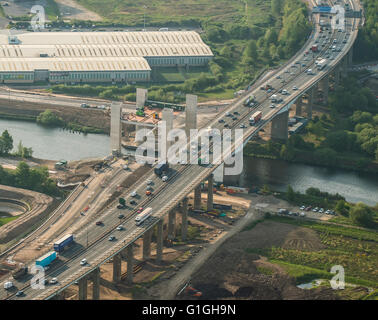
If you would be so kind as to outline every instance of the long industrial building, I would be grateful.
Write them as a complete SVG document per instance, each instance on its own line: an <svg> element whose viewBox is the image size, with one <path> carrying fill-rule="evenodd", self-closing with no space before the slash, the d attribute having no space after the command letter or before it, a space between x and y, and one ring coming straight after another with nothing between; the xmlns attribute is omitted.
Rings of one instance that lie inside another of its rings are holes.
<svg viewBox="0 0 378 320"><path fill-rule="evenodd" d="M127 83L151 81L151 68L164 67L177 67L204 66L212 59L213 54L209 47L204 43L198 33L191 31L156 31L152 32L31 32L14 35L0 34L0 83L30 83L44 81L52 83L87 83L122 82Z"/></svg>

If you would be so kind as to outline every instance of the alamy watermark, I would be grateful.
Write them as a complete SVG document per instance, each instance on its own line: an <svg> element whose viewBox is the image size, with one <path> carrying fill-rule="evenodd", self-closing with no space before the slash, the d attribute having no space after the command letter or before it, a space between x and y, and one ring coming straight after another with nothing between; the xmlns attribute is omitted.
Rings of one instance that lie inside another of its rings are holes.
<svg viewBox="0 0 378 320"><path fill-rule="evenodd" d="M157 139L153 130L144 128L136 131L135 142L142 142L137 148L135 155L136 161L141 164L154 164L156 160L156 152L158 152L158 163L168 163L174 165L183 164L218 165L223 162L228 166L225 166L225 175L237 175L243 172L243 129L223 129L222 132L217 128L197 129L191 129L188 137L185 130L176 128L167 131L166 121L160 121L158 125Z"/></svg>
<svg viewBox="0 0 378 320"><path fill-rule="evenodd" d="M31 8L30 12L35 14L32 18L30 23L33 30L34 31L40 31L44 29L46 20L44 7L40 5L35 5Z"/></svg>

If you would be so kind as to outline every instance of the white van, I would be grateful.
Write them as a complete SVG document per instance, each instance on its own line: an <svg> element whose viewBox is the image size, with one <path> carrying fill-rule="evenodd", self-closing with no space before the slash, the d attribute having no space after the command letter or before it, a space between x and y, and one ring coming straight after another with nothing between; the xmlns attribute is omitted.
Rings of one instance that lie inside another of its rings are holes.
<svg viewBox="0 0 378 320"><path fill-rule="evenodd" d="M13 283L10 281L8 281L4 283L4 289L8 290L9 289L13 287Z"/></svg>

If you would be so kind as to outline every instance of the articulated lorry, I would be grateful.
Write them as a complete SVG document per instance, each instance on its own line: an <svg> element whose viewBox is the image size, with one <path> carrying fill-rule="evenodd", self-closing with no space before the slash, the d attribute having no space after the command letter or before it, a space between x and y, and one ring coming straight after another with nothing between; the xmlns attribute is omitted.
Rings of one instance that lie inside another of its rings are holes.
<svg viewBox="0 0 378 320"><path fill-rule="evenodd" d="M137 226L138 226L144 222L147 219L151 216L152 212L152 208L150 207L144 210L139 214L135 217L135 222Z"/></svg>
<svg viewBox="0 0 378 320"><path fill-rule="evenodd" d="M249 120L250 125L254 125L259 122L262 116L262 112L260 111L258 111L254 113Z"/></svg>
<svg viewBox="0 0 378 320"><path fill-rule="evenodd" d="M49 252L43 256L36 260L35 264L38 266L46 267L52 263L57 257L57 255L56 251L51 251Z"/></svg>
<svg viewBox="0 0 378 320"><path fill-rule="evenodd" d="M317 64L317 69L320 70L324 69L324 68L327 64L327 60L325 59L320 60Z"/></svg>
<svg viewBox="0 0 378 320"><path fill-rule="evenodd" d="M69 245L74 242L74 238L72 234L68 234L60 239L56 242L55 242L53 247L56 252L60 252L64 250L64 248L68 246ZM84 210L85 212L85 209Z"/></svg>

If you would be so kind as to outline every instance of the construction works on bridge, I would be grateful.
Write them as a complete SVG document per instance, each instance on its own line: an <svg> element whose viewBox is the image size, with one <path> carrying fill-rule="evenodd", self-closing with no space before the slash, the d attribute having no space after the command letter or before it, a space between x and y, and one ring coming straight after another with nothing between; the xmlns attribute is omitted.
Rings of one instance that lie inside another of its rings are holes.
<svg viewBox="0 0 378 320"><path fill-rule="evenodd" d="M104 223L103 229L92 224L74 236L78 246L73 250L66 253L64 264L46 273L52 277L58 277L59 281L53 286L48 286L44 289L35 290L28 285L19 285L26 294L25 299L51 299L57 296L66 288L78 281L79 287L79 299L87 299L87 280L93 280L93 299L99 299L99 267L112 259L113 267L113 281L118 282L121 278L121 255L127 256L127 281L133 282L134 254L134 244L137 239L143 238L143 259L148 260L151 255L151 239L153 230L156 226L156 260L162 260L164 216L168 215L168 237L172 237L172 232L175 228L175 209L179 206L182 217L182 235L185 240L188 205L187 195L194 190L194 209L198 208L200 197L200 183L208 179L208 209L212 209L213 189L213 173L217 167L188 164L170 166L168 179L164 181L155 173L153 168L147 171L140 180L133 185L134 195L124 195L127 203L137 196L139 206L153 209L150 217L142 225L136 225L134 219L136 208L132 208L126 216L120 220L117 215L120 211L115 208L106 209L101 218ZM316 87L320 87L323 93L324 102L328 97L328 84L332 75L337 86L341 75L345 75L347 68L351 61L352 53L351 49L357 35L358 28L363 20L353 17L345 18L345 31L331 30L327 38L321 38L319 16L313 15L314 29L309 40L297 55L284 66L278 70L261 86L264 90L254 86L206 126L221 130L227 126L232 129L244 128L243 143L246 143L263 128L268 130L272 139L286 140L288 136L288 112L292 106L296 104L296 115L302 115L305 100L307 118L312 118L312 109ZM120 143L122 123L121 112L122 106L113 103L111 113L111 149L117 153L121 151ZM187 95L186 130L196 128L196 96ZM317 70L317 58L322 57L336 42L340 49L322 70ZM126 230L118 235L118 239L114 242L108 240L120 222ZM150 181L154 189L153 197L144 194L146 180ZM272 106L271 96L275 94L283 96L281 103ZM167 110L163 114L163 119L171 124L171 111ZM314 50L313 39L321 39L322 48ZM257 104L245 107L246 99L253 96ZM233 138L232 144L228 151L230 155L235 154L237 147ZM147 96L145 92L137 94L137 104ZM1 292L2 299L13 299L16 294L7 295ZM359 12L357 3L350 2L352 9ZM257 112L261 116L250 121ZM88 228L92 238L88 243ZM87 262L83 267L80 263L83 259ZM229 117L226 113L237 115L237 117ZM210 151L214 146L210 145Z"/></svg>

